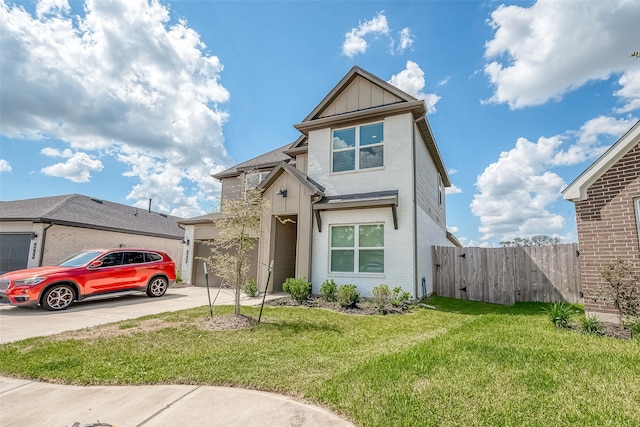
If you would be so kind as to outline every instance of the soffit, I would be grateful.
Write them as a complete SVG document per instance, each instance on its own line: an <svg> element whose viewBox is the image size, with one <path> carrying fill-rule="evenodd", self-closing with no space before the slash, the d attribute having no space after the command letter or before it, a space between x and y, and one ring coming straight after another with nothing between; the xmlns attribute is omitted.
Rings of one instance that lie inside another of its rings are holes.
<svg viewBox="0 0 640 427"><path fill-rule="evenodd" d="M387 191L331 196L326 196L313 203L312 207L315 214L319 232L322 232L322 222L320 212L330 210L343 210L366 209L385 207L391 207L394 224L394 228L398 230L398 218L397 214L398 198L398 190Z"/></svg>

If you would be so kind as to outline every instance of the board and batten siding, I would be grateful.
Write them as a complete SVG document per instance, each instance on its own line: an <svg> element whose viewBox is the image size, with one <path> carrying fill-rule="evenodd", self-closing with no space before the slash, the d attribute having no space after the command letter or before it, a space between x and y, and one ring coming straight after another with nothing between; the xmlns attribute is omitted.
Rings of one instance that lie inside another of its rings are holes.
<svg viewBox="0 0 640 427"><path fill-rule="evenodd" d="M402 101L401 99L364 78L357 76L341 94L320 113L319 118L328 117L349 112L367 109L373 107L395 103Z"/></svg>
<svg viewBox="0 0 640 427"><path fill-rule="evenodd" d="M516 248L433 247L433 257L435 276L435 293L440 296L508 305L518 302L532 301L537 302L551 302L562 301L572 303L583 303L580 275L578 245L575 243L549 246L520 247Z"/></svg>

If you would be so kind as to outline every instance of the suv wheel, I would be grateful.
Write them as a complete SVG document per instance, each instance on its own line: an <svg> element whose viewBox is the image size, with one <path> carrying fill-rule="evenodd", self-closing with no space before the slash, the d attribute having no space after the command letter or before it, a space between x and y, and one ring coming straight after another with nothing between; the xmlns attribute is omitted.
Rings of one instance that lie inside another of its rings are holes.
<svg viewBox="0 0 640 427"><path fill-rule="evenodd" d="M165 278L161 277L155 277L149 282L146 293L150 297L159 297L163 296L166 292L168 287L168 282Z"/></svg>
<svg viewBox="0 0 640 427"><path fill-rule="evenodd" d="M42 307L47 310L52 311L63 310L69 307L73 303L75 296L73 289L68 285L55 285L47 290L43 296L41 302Z"/></svg>

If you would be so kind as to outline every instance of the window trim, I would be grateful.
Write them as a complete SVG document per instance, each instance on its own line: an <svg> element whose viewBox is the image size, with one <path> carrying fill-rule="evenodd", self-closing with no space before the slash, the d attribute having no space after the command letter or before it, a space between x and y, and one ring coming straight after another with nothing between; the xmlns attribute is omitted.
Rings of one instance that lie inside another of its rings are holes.
<svg viewBox="0 0 640 427"><path fill-rule="evenodd" d="M336 275L370 276L383 277L385 273L385 254L386 254L384 238L385 222L368 222L366 223L346 223L332 224L329 226L328 239L328 270L329 274ZM383 258L382 261L382 272L359 272L360 250L381 250ZM360 246L360 226L381 226L383 239L382 246L378 247L364 247ZM332 254L334 250L349 250L353 251L353 271L334 271L332 268ZM353 227L354 237L354 246L348 247L332 246L332 231L336 227Z"/></svg>
<svg viewBox="0 0 640 427"><path fill-rule="evenodd" d="M637 234L639 245L639 249L640 247L640 198L637 198L633 200L635 208L636 221L637 229Z"/></svg>
<svg viewBox="0 0 640 427"><path fill-rule="evenodd" d="M330 151L330 174L339 174L352 173L362 171L379 170L384 168L384 150L385 140L384 136L385 130L385 125L384 120L351 126L332 128L331 132ZM382 165L368 168L360 168L360 157L361 149L371 148L374 147L382 147ZM360 141L361 128L381 124L382 126L382 141L372 144L361 146ZM354 146L345 148L334 149L333 144L334 135L336 131L348 130L349 129L354 129L355 137ZM354 169L334 171L334 153L348 152L353 150L354 154Z"/></svg>

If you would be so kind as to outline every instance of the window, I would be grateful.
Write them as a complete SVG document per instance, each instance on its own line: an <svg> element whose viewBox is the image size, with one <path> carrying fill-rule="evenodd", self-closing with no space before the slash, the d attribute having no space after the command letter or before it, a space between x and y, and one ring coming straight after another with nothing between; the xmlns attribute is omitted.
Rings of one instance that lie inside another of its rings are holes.
<svg viewBox="0 0 640 427"><path fill-rule="evenodd" d="M638 231L638 238L640 241L640 198L634 200L635 205L636 219Z"/></svg>
<svg viewBox="0 0 640 427"><path fill-rule="evenodd" d="M332 226L330 236L330 272L336 272L367 273L384 273L384 224L367 224L365 225L350 225Z"/></svg>
<svg viewBox="0 0 640 427"><path fill-rule="evenodd" d="M114 252L106 255L101 259L102 261L101 267L109 267L122 265L123 259L123 252Z"/></svg>
<svg viewBox="0 0 640 427"><path fill-rule="evenodd" d="M265 172L245 173L245 191L253 189L257 187L268 175L270 171L263 171Z"/></svg>
<svg viewBox="0 0 640 427"><path fill-rule="evenodd" d="M439 173L438 176L438 204L442 206L443 192L444 194L442 178Z"/></svg>
<svg viewBox="0 0 640 427"><path fill-rule="evenodd" d="M140 252L125 252L124 255L124 264L137 264L144 263L144 253Z"/></svg>
<svg viewBox="0 0 640 427"><path fill-rule="evenodd" d="M334 130L333 132L332 147L332 172L352 171L362 169L374 168L383 166L383 123L377 123L363 126Z"/></svg>
<svg viewBox="0 0 640 427"><path fill-rule="evenodd" d="M158 255L160 254L152 253L145 253L145 262L153 262L162 260L162 256Z"/></svg>

